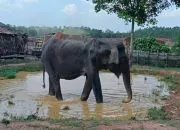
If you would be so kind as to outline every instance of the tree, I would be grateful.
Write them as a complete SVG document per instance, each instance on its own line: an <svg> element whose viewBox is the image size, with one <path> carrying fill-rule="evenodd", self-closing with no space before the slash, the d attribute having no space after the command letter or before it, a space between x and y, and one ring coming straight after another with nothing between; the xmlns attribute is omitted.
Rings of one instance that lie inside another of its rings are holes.
<svg viewBox="0 0 180 130"><path fill-rule="evenodd" d="M134 26L136 21L137 25L144 25L145 23L150 24L154 24L157 22L155 18L156 18L161 11L168 7L171 4L167 1L169 0L92 0L92 1L95 5L95 11L98 12L102 10L104 10L108 13L116 13L119 18L123 18L126 22L131 22L131 36L130 51L129 55L130 65L132 65L132 59L133 48L134 30Z"/></svg>
<svg viewBox="0 0 180 130"><path fill-rule="evenodd" d="M176 7L180 7L180 0L172 0L170 1L176 5Z"/></svg>

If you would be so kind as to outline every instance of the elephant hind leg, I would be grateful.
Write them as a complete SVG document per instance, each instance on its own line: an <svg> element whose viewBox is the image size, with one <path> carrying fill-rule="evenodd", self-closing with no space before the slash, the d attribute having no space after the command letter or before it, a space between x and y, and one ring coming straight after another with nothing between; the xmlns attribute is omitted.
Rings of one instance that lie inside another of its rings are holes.
<svg viewBox="0 0 180 130"><path fill-rule="evenodd" d="M54 77L55 76L51 77L50 78L50 79L52 83L52 85L55 91L55 95L58 101L59 100L63 100L62 94L61 91L59 79Z"/></svg>
<svg viewBox="0 0 180 130"><path fill-rule="evenodd" d="M50 79L49 77L49 95L54 96L55 96L55 89L53 85L51 80Z"/></svg>
<svg viewBox="0 0 180 130"><path fill-rule="evenodd" d="M55 94L57 99L59 100L63 100L62 94L61 91L60 83L59 79L60 78L56 79L57 85L57 87L55 87L55 91L56 93Z"/></svg>
<svg viewBox="0 0 180 130"><path fill-rule="evenodd" d="M47 71L49 76L50 88L48 89L51 89L51 93L49 90L49 93L53 94L54 92L53 91L55 90L55 95L58 100L63 100L61 90L58 76L56 76L54 72L50 63L48 61L45 65L45 67Z"/></svg>

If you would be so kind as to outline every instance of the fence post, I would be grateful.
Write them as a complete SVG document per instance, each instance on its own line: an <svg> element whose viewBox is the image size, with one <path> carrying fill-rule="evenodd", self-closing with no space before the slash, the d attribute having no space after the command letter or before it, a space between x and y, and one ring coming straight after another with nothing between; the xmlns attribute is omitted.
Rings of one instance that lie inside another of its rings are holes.
<svg viewBox="0 0 180 130"><path fill-rule="evenodd" d="M159 53L158 51L157 60L157 66L159 66Z"/></svg>
<svg viewBox="0 0 180 130"><path fill-rule="evenodd" d="M137 56L137 63L139 66L139 51L137 51L138 55Z"/></svg>
<svg viewBox="0 0 180 130"><path fill-rule="evenodd" d="M168 68L168 53L166 53L166 65Z"/></svg>
<svg viewBox="0 0 180 130"><path fill-rule="evenodd" d="M148 53L148 67L150 63L150 50Z"/></svg>

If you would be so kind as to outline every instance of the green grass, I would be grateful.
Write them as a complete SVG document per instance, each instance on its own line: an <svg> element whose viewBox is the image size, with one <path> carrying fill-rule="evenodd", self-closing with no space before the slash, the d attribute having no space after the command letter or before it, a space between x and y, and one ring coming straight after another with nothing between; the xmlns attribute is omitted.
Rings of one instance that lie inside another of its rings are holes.
<svg viewBox="0 0 180 130"><path fill-rule="evenodd" d="M133 65L132 70L135 69L142 69L142 68L146 69L150 69L155 71L164 70L169 70L176 71L180 72L180 68L178 67L159 67L153 66L139 65Z"/></svg>
<svg viewBox="0 0 180 130"><path fill-rule="evenodd" d="M6 79L11 79L16 77L17 69L15 68L8 68L2 67L4 68L0 68L0 76L3 77L8 78Z"/></svg>
<svg viewBox="0 0 180 130"><path fill-rule="evenodd" d="M32 115L24 116L11 116L12 121L29 121L38 120L42 120L44 119L40 118L35 114L30 114Z"/></svg>
<svg viewBox="0 0 180 130"><path fill-rule="evenodd" d="M11 79L16 78L17 71L18 72L23 71L30 72L34 72L41 71L42 69L42 65L38 62L34 62L30 63L26 63L25 65L21 66L12 66L14 67L6 66L0 67L0 77L5 77L7 79Z"/></svg>
<svg viewBox="0 0 180 130"><path fill-rule="evenodd" d="M148 118L152 120L167 120L168 118L168 114L164 109L163 107L159 108L156 107L148 109Z"/></svg>
<svg viewBox="0 0 180 130"><path fill-rule="evenodd" d="M175 90L179 90L180 88L180 77L172 75L166 75L162 77L161 80L162 81L166 83L167 85L168 83L168 87L170 91Z"/></svg>
<svg viewBox="0 0 180 130"><path fill-rule="evenodd" d="M161 94L160 90L154 89L152 90L152 94L156 96L160 96L160 92Z"/></svg>

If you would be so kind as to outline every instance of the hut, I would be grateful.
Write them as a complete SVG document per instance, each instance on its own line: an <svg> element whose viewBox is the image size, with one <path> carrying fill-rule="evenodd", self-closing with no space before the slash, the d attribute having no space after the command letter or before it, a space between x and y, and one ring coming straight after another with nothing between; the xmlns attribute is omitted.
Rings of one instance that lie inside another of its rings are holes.
<svg viewBox="0 0 180 130"><path fill-rule="evenodd" d="M0 57L2 58L4 56L11 55L20 54L24 54L25 46L25 45L27 42L28 37L27 34L18 34L11 32L5 28L0 28Z"/></svg>

